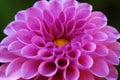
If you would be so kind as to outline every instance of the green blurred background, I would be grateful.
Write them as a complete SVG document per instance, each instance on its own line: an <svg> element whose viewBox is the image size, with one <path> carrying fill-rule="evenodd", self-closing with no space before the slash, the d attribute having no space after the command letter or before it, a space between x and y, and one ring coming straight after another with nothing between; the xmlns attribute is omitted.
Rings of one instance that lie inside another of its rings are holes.
<svg viewBox="0 0 120 80"><path fill-rule="evenodd" d="M3 29L5 28L7 24L11 22L13 19L14 21L14 16L19 10L23 10L28 8L32 6L34 2L38 1L36 0L0 0L0 40L2 40L5 36L3 33ZM78 0L81 2L87 2L93 5L93 10L96 10L101 11L107 16L108 20L108 24L113 26L118 29L119 32L120 30L120 1L118 0ZM120 66L117 66L117 67L119 71L120 74ZM120 80L120 78L118 79L119 80Z"/></svg>

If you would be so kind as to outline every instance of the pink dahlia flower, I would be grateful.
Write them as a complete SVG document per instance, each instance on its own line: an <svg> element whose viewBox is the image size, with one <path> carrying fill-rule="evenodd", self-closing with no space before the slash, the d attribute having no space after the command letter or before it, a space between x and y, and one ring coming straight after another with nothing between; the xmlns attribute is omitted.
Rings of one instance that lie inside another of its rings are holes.
<svg viewBox="0 0 120 80"><path fill-rule="evenodd" d="M87 3L80 3L75 0L51 0L49 1L43 0L35 3L32 7L25 10L19 11L15 16L15 20L10 23L5 29L4 32L7 36L1 41L0 46L0 62L4 63L0 68L0 80L56 80L101 80L105 79L110 80L117 80L118 76L118 72L114 66L119 65L120 51L120 43L116 41L120 36L117 30L111 26L107 25L107 19L105 15L101 12L97 11L92 11L92 6Z"/></svg>

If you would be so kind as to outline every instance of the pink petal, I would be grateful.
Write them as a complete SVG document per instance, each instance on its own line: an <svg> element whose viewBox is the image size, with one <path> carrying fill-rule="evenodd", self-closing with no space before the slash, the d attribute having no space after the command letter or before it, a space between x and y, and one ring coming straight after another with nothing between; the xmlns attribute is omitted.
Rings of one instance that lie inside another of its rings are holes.
<svg viewBox="0 0 120 80"><path fill-rule="evenodd" d="M6 48L0 48L0 62L10 62L16 58L17 56L8 51Z"/></svg>
<svg viewBox="0 0 120 80"><path fill-rule="evenodd" d="M95 80L94 76L90 73L87 71L81 71L81 73L79 79L80 80Z"/></svg>
<svg viewBox="0 0 120 80"><path fill-rule="evenodd" d="M57 38L58 38L62 36L64 32L64 28L62 24L59 19L56 19L55 22L55 26L54 24L53 29L54 33L53 33L56 39Z"/></svg>
<svg viewBox="0 0 120 80"><path fill-rule="evenodd" d="M70 60L74 60L78 59L79 56L80 58L81 52L79 49L75 49L70 51L67 53L67 55Z"/></svg>
<svg viewBox="0 0 120 80"><path fill-rule="evenodd" d="M42 37L38 36L33 36L35 37L32 37L31 41L35 46L40 47L44 47L46 43L44 39Z"/></svg>
<svg viewBox="0 0 120 80"><path fill-rule="evenodd" d="M55 63L58 68L63 69L67 68L69 64L70 64L69 59L61 57L57 58L56 57Z"/></svg>
<svg viewBox="0 0 120 80"><path fill-rule="evenodd" d="M15 21L11 23L11 27L14 31L18 31L22 29L28 29L26 23L22 21Z"/></svg>
<svg viewBox="0 0 120 80"><path fill-rule="evenodd" d="M0 46L4 47L8 47L8 45L12 42L16 40L16 35L14 34L15 35L8 36L1 41Z"/></svg>
<svg viewBox="0 0 120 80"><path fill-rule="evenodd" d="M26 10L26 16L29 17L35 17L39 19L42 19L42 14L40 9L35 7L32 7Z"/></svg>
<svg viewBox="0 0 120 80"><path fill-rule="evenodd" d="M40 74L44 76L49 77L55 75L57 71L57 68L55 64L51 62L42 62L39 67L38 69Z"/></svg>
<svg viewBox="0 0 120 80"><path fill-rule="evenodd" d="M78 80L78 79L80 76L80 72L78 68L74 66L69 66L69 68L68 66L66 70L65 68L64 74L62 75L64 75L64 79L67 80Z"/></svg>
<svg viewBox="0 0 120 80"><path fill-rule="evenodd" d="M39 49L37 49L32 45L28 45L24 47L23 47L21 51L21 54L26 57L30 58L34 58L35 55L36 57L38 50Z"/></svg>
<svg viewBox="0 0 120 80"><path fill-rule="evenodd" d="M117 80L118 76L118 72L116 68L114 66L110 65L109 64L110 71L108 77L107 75L107 80Z"/></svg>
<svg viewBox="0 0 120 80"><path fill-rule="evenodd" d="M61 12L59 16L59 20L63 23L67 20L66 19L64 12Z"/></svg>
<svg viewBox="0 0 120 80"><path fill-rule="evenodd" d="M108 35L106 33L99 31L95 32L94 32L92 36L93 36L94 40L99 41L104 41L108 39Z"/></svg>
<svg viewBox="0 0 120 80"><path fill-rule="evenodd" d="M95 76L102 77L106 77L109 73L109 68L107 63L102 59L100 59L96 58L94 61L94 63L92 67L90 69L91 73L95 75Z"/></svg>
<svg viewBox="0 0 120 80"><path fill-rule="evenodd" d="M77 8L77 12L78 11L82 9L87 9L91 11L92 9L92 5L91 5L87 3L80 3Z"/></svg>
<svg viewBox="0 0 120 80"><path fill-rule="evenodd" d="M24 79L30 79L34 77L38 74L38 70L39 62L31 60L27 60L29 61L24 62L21 68L21 74Z"/></svg>
<svg viewBox="0 0 120 80"><path fill-rule="evenodd" d="M87 69L93 66L93 62L94 64L92 57L88 55L81 55L78 60L78 63L77 63L80 69Z"/></svg>
<svg viewBox="0 0 120 80"><path fill-rule="evenodd" d="M96 44L92 42L86 42L82 44L82 50L85 52L94 52L96 48Z"/></svg>
<svg viewBox="0 0 120 80"><path fill-rule="evenodd" d="M12 29L11 24L12 23L8 24L6 28L5 28L3 32L5 33L5 34L10 36L15 34L15 31Z"/></svg>
<svg viewBox="0 0 120 80"><path fill-rule="evenodd" d="M19 11L15 16L15 20L25 20L25 11L23 10L21 11Z"/></svg>
<svg viewBox="0 0 120 80"><path fill-rule="evenodd" d="M28 17L27 20L27 24L29 29L32 30L40 30L40 25L41 27L39 20L37 18L33 17Z"/></svg>
<svg viewBox="0 0 120 80"><path fill-rule="evenodd" d="M78 4L75 0L65 0L64 3L64 9L71 7L77 7L77 3Z"/></svg>
<svg viewBox="0 0 120 80"><path fill-rule="evenodd" d="M32 33L27 30L21 30L17 32L17 39L24 44L28 44L31 43L31 39L33 35L33 33Z"/></svg>
<svg viewBox="0 0 120 80"><path fill-rule="evenodd" d="M54 52L56 57L60 57L64 56L65 50L64 52L63 48L56 48Z"/></svg>
<svg viewBox="0 0 120 80"><path fill-rule="evenodd" d="M59 2L55 0L53 1L51 1L49 5L50 10L54 16L54 17L58 17L58 16L60 13L62 9L62 7L60 3L61 2Z"/></svg>
<svg viewBox="0 0 120 80"><path fill-rule="evenodd" d="M4 78L7 78L5 74L6 67L7 68L8 64L3 64L0 66L0 79L3 80L3 79L5 80ZM6 79L7 80L7 79Z"/></svg>
<svg viewBox="0 0 120 80"><path fill-rule="evenodd" d="M9 44L11 45L8 46L8 50L14 52L19 51L17 50L21 50L21 48L25 46L25 45L18 41L15 41Z"/></svg>
<svg viewBox="0 0 120 80"><path fill-rule="evenodd" d="M110 50L109 51L109 52L107 56L105 58L108 62L114 65L119 65L119 61L120 62L118 57L115 53L114 51Z"/></svg>
<svg viewBox="0 0 120 80"><path fill-rule="evenodd" d="M54 57L54 56L53 52L47 49L41 49L38 51L38 55L40 59L44 60L48 60L52 61Z"/></svg>
<svg viewBox="0 0 120 80"><path fill-rule="evenodd" d="M49 24L53 23L53 16L50 11L46 10L45 11L44 9L43 14L45 21L49 23Z"/></svg>
<svg viewBox="0 0 120 80"><path fill-rule="evenodd" d="M105 27L106 23L107 25L107 20L103 18L97 17L92 17L94 18L90 18L89 22L95 24L97 26L95 27L101 28Z"/></svg>
<svg viewBox="0 0 120 80"><path fill-rule="evenodd" d="M68 7L65 11L66 20L68 21L72 19L75 14L75 7Z"/></svg>
<svg viewBox="0 0 120 80"><path fill-rule="evenodd" d="M98 56L107 56L109 52L108 48L105 46L100 44L98 45L97 46L95 51Z"/></svg>
<svg viewBox="0 0 120 80"><path fill-rule="evenodd" d="M48 9L48 1L44 0L40 1L39 1L34 4L34 8L35 7L39 8L44 11L44 10Z"/></svg>
<svg viewBox="0 0 120 80"><path fill-rule="evenodd" d="M20 78L21 77L20 70L21 67L25 60L26 59L21 58L17 58L11 62L6 69L6 72L5 72L7 76L13 78L15 80Z"/></svg>

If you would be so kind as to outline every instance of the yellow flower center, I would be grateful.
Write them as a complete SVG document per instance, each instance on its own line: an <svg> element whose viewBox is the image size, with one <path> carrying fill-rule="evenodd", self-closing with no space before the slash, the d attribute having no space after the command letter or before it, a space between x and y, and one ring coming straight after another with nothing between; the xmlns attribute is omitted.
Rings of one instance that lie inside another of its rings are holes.
<svg viewBox="0 0 120 80"><path fill-rule="evenodd" d="M59 38L57 39L56 39L53 41L55 45L59 46L58 47L66 45L68 42L69 44L69 40L65 38Z"/></svg>

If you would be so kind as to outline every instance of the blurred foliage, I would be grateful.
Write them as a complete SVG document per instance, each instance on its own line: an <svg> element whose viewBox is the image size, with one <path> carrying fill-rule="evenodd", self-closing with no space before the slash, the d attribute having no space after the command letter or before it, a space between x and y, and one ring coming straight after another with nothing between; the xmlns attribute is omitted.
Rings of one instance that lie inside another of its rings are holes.
<svg viewBox="0 0 120 80"><path fill-rule="evenodd" d="M38 1L36 0L0 0L0 39L1 41L3 37L4 39L5 35L3 34L3 30L7 24L14 20L14 16L19 10L23 10L28 8L32 6L35 1ZM93 5L93 10L101 11L107 16L108 20L108 25L111 25L118 29L120 32L120 19L119 21L120 17L120 1L118 0L113 0L115 1L111 0L77 0L80 2L87 2ZM120 66L118 66L119 67L118 69L120 74ZM120 78L118 79L120 80Z"/></svg>

